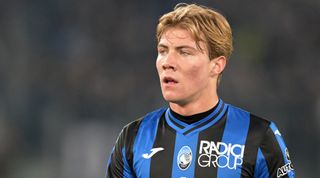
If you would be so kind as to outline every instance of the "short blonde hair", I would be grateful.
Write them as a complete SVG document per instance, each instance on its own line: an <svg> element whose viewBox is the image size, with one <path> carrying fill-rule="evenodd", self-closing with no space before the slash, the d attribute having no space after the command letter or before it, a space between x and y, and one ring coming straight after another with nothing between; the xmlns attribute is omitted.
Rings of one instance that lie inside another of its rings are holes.
<svg viewBox="0 0 320 178"><path fill-rule="evenodd" d="M157 27L156 34L158 44L161 37L166 30L171 27L179 27L190 31L192 35L198 46L200 41L204 42L207 46L209 54L209 58L212 59L220 56L224 56L228 59L231 54L233 49L232 38L232 32L229 24L225 17L216 11L204 6L200 6L195 4L190 4L180 3L175 6L174 10L168 13L163 15L159 20Z"/></svg>

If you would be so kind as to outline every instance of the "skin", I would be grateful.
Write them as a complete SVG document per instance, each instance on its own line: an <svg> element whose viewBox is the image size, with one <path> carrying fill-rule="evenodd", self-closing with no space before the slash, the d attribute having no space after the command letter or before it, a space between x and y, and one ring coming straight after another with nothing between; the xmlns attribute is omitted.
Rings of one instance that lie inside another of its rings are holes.
<svg viewBox="0 0 320 178"><path fill-rule="evenodd" d="M217 94L217 80L220 73L224 70L226 63L226 59L223 55L210 60L207 45L203 42L199 43L201 49L197 46L196 42L189 31L178 27L171 27L166 30L161 37L157 46L158 54L156 65L160 81L162 93L164 98L169 104L170 108L181 115L187 116L207 111L215 106L218 102L219 98Z"/></svg>

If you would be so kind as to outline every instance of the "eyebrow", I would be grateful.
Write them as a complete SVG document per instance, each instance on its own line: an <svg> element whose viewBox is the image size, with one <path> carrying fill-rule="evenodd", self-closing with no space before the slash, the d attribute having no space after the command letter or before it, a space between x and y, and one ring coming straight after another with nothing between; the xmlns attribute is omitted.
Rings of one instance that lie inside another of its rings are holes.
<svg viewBox="0 0 320 178"><path fill-rule="evenodd" d="M175 49L181 49L185 48L194 50L198 50L197 49L191 46L187 45L183 45L175 47ZM159 49L159 47L168 49L168 46L167 46L163 44L158 44L157 48L158 47Z"/></svg>

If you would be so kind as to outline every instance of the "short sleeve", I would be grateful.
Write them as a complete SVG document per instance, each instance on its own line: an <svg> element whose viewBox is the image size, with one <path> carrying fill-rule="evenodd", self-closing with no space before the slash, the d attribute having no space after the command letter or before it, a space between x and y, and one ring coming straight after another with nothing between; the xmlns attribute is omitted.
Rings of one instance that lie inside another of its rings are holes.
<svg viewBox="0 0 320 178"><path fill-rule="evenodd" d="M295 174L292 161L291 160L288 149L285 144L284 140L280 132L276 126L272 121L268 128L258 149L256 163L254 177L257 178L294 178Z"/></svg>
<svg viewBox="0 0 320 178"><path fill-rule="evenodd" d="M115 145L110 156L107 167L106 178L133 178L132 171L132 170L129 165L126 152L125 141L127 138L126 139L126 134L124 134L124 130L122 130L122 131L119 135Z"/></svg>

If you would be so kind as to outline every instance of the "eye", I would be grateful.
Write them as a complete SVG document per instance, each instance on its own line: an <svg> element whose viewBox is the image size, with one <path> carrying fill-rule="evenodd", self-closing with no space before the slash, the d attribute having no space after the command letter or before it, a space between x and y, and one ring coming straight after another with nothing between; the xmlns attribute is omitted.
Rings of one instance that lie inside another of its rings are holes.
<svg viewBox="0 0 320 178"><path fill-rule="evenodd" d="M191 55L191 53L187 51L183 50L181 50L179 51L180 55L185 56Z"/></svg>
<svg viewBox="0 0 320 178"><path fill-rule="evenodd" d="M158 54L163 55L167 53L167 50L162 48L161 48L159 49L158 50Z"/></svg>

